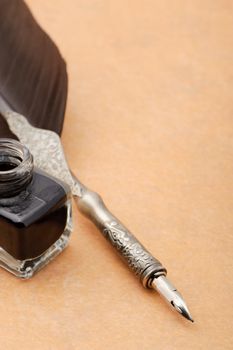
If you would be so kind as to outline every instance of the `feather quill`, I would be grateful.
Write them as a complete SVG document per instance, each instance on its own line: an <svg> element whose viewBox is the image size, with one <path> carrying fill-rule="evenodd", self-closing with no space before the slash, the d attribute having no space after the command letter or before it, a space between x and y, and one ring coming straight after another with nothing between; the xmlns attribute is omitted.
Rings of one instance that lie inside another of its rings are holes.
<svg viewBox="0 0 233 350"><path fill-rule="evenodd" d="M65 107L67 98L67 78L66 65L59 52L56 46L35 20L27 6L22 0L0 0L0 41L1 45L0 62L0 112L4 112L4 105L3 101L12 108L11 109L26 116L32 125L42 128L52 130L59 134L61 133L63 124ZM13 137L13 136L3 118L0 115L0 137Z"/></svg>

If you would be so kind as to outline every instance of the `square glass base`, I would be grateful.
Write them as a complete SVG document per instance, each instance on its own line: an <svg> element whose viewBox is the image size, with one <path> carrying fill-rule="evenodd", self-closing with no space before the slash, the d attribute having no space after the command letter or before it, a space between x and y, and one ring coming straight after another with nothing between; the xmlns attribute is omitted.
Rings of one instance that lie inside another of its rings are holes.
<svg viewBox="0 0 233 350"><path fill-rule="evenodd" d="M72 232L72 206L71 201L68 201L66 205L67 205L67 220L65 229L63 233L57 241L48 249L42 254L38 257L28 260L18 260L13 257L2 248L0 246L0 266L13 274L17 277L24 279L30 278L37 272L46 265L65 249L68 244L71 232Z"/></svg>

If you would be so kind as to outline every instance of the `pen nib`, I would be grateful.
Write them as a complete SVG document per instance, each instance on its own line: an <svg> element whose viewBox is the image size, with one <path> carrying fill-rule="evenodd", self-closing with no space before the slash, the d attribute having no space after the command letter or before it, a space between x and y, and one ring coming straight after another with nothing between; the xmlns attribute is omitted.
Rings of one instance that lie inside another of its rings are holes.
<svg viewBox="0 0 233 350"><path fill-rule="evenodd" d="M192 322L194 322L189 311L187 306L184 300L181 295L165 276L161 276L159 277L154 279L151 284L151 287L159 292L174 308L177 311L184 317Z"/></svg>
<svg viewBox="0 0 233 350"><path fill-rule="evenodd" d="M177 294L171 302L171 305L184 317L192 322L194 322L188 309L187 306L184 301L180 294L177 291L176 294Z"/></svg>

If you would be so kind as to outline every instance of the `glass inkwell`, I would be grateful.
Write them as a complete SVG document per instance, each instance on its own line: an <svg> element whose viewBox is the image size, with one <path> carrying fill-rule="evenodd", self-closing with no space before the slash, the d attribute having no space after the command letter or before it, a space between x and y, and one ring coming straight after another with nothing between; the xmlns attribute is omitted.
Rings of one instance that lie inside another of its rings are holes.
<svg viewBox="0 0 233 350"><path fill-rule="evenodd" d="M25 278L29 278L61 252L67 246L72 228L71 207L71 192L69 186L57 179L38 169L33 167L33 158L28 149L19 142L12 139L0 139L0 266L11 272L18 277Z"/></svg>

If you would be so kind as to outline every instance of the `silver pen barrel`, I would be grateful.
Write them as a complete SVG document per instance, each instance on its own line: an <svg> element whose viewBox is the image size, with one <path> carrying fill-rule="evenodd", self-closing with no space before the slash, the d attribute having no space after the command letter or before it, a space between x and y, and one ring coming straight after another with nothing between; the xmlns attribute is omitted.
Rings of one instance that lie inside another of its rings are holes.
<svg viewBox="0 0 233 350"><path fill-rule="evenodd" d="M99 230L112 246L120 255L129 268L139 277L141 282L145 288L151 288L159 292L174 309L187 319L193 322L193 320L187 307L181 295L174 286L170 283L166 277L167 271L157 259L153 257L150 253L136 238L107 208L99 194L89 190L83 186L81 196L75 196L79 210L95 224ZM79 187L81 185L79 181L78 183ZM73 180L76 180L75 175Z"/></svg>
<svg viewBox="0 0 233 350"><path fill-rule="evenodd" d="M117 251L121 256L125 262L134 272L138 276L145 287L149 287L149 282L152 276L157 276L166 275L166 270L158 260L154 258L136 238L106 207L102 199L98 194L87 189L86 188L83 192L81 197L76 197L79 210L95 224L104 236Z"/></svg>

